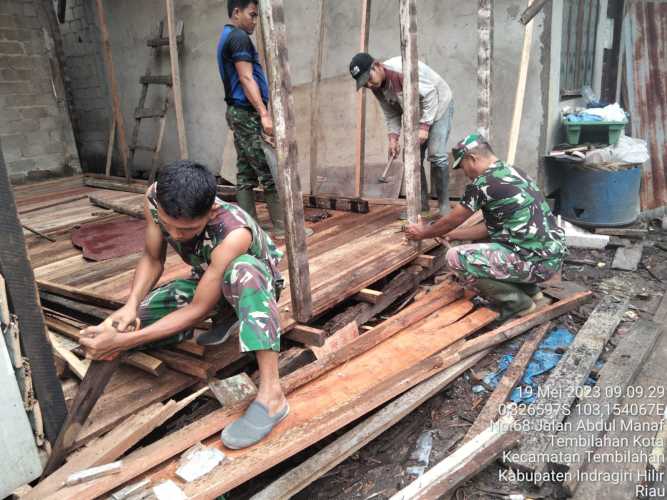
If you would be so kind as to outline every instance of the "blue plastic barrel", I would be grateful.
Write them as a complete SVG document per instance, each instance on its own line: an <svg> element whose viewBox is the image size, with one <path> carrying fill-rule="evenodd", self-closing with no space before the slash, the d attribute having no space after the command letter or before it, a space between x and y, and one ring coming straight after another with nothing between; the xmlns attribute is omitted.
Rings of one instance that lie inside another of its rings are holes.
<svg viewBox="0 0 667 500"><path fill-rule="evenodd" d="M559 206L562 217L575 224L582 226L601 226L612 227L628 225L635 222L640 212L640 198L641 166L615 171L611 171L582 167L575 164L566 164L561 164L562 174L560 181L560 202Z"/></svg>

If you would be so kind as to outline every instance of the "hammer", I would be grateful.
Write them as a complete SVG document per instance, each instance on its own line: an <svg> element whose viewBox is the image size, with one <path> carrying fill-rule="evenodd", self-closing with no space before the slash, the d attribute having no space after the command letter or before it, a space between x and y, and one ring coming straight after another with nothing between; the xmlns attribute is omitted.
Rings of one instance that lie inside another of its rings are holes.
<svg viewBox="0 0 667 500"><path fill-rule="evenodd" d="M386 183L388 182L386 178L386 176L393 163L394 159L396 158L396 154L394 153L393 152L382 174L378 179L378 182L382 183Z"/></svg>

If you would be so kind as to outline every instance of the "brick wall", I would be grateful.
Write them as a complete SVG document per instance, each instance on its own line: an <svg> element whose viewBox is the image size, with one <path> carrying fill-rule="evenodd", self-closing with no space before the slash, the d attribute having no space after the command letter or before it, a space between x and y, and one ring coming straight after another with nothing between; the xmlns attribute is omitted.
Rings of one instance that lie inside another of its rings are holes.
<svg viewBox="0 0 667 500"><path fill-rule="evenodd" d="M99 30L97 26L95 4L94 0L68 0L65 21L60 27L63 43L66 82L74 131L79 149L80 157L86 171L100 171L105 163L108 139L111 122L110 100L107 88L101 48Z"/></svg>
<svg viewBox="0 0 667 500"><path fill-rule="evenodd" d="M80 167L69 117L65 104L65 95L57 90L63 88L62 83L52 69L55 62L54 42L39 0L0 0L0 141L12 182L18 183L55 174L60 175L79 171Z"/></svg>

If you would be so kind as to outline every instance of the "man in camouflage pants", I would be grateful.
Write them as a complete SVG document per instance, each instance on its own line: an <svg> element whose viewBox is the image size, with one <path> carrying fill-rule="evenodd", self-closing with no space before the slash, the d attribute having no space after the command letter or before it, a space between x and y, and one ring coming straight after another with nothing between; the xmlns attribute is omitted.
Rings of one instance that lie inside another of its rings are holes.
<svg viewBox="0 0 667 500"><path fill-rule="evenodd" d="M431 225L419 224L410 226L407 230L408 238L417 240L441 236L450 241L455 240L486 241L482 243L465 244L451 248L446 255L448 266L459 274L466 284L474 284L481 294L500 305L502 319L530 313L536 308L535 301L543 297L536 283L547 280L560 270L566 251L564 233L557 223L537 185L525 173L499 160L486 140L478 134L470 134L453 148L454 168L462 167L467 177L471 180L460 203L450 214ZM483 210L484 222L471 227L455 229L478 210Z"/></svg>
<svg viewBox="0 0 667 500"><path fill-rule="evenodd" d="M227 107L226 120L233 133L237 159L237 199L240 206L257 221L254 190L260 182L263 188L264 197L274 228L274 235L278 237L284 236L284 221L274 178L262 148L262 132L267 136L273 136L273 123L268 109L269 89L266 76L259 62L259 55L250 37L256 27L258 16L257 0L228 0L227 5L230 22L223 28L217 47L217 60L220 76L223 82Z"/></svg>
<svg viewBox="0 0 667 500"><path fill-rule="evenodd" d="M289 407L281 389L278 372L278 353L280 349L280 320L276 301L283 281L277 266L283 255L253 218L236 205L228 204L216 197L217 184L214 176L205 166L188 161L177 161L162 168L158 181L147 189L144 212L147 224L144 254L138 262L131 290L125 305L101 324L83 331L81 342L89 356L95 359L108 359L130 349L162 346L179 342L192 336L194 326L215 312L213 328L199 337L196 341L206 345L221 343L238 329L241 352L255 352L260 372L260 387L256 398L242 417L223 430L222 439L226 446L236 449L252 445L268 434L275 425L287 415ZM163 273L168 243L192 269L190 279L176 279L151 291ZM222 313L232 305L238 319L236 323ZM127 332L130 326L141 327L131 333Z"/></svg>

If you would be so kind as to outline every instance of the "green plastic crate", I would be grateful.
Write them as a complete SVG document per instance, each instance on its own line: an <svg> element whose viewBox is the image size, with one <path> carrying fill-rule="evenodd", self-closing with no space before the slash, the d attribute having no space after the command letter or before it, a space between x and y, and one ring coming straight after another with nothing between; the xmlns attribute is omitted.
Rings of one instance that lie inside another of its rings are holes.
<svg viewBox="0 0 667 500"><path fill-rule="evenodd" d="M610 145L616 145L621 135L625 128L627 121L623 122L596 121L592 122L576 122L574 123L568 122L563 116L562 121L563 126L565 127L567 142L572 145L577 145L581 143L582 127L586 132L586 128L592 132L595 128L597 132L603 132L603 128L607 130L608 135L607 144Z"/></svg>

